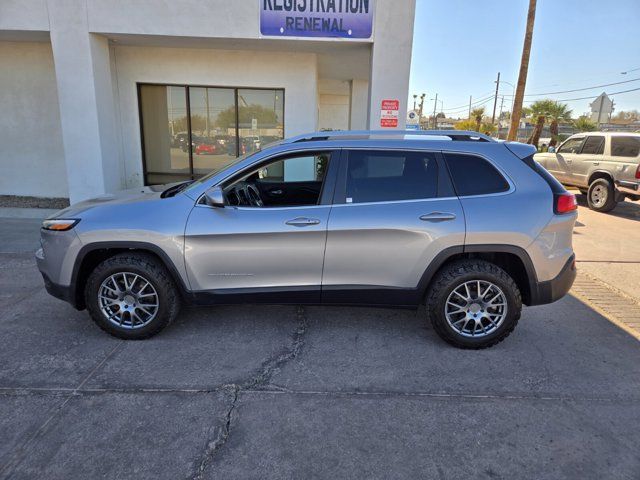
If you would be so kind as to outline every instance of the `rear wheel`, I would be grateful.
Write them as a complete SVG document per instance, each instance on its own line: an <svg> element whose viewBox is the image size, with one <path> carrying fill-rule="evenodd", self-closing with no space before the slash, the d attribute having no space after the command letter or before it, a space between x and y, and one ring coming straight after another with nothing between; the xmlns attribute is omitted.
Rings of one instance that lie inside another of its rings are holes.
<svg viewBox="0 0 640 480"><path fill-rule="evenodd" d="M514 281L504 270L489 262L481 260L462 260L447 265L437 274L427 295L427 311L434 329L443 340L458 348L477 349L490 347L506 338L514 329L520 317L522 305L520 292Z"/></svg>
<svg viewBox="0 0 640 480"><path fill-rule="evenodd" d="M612 182L605 178L598 178L590 184L587 197L589 208L595 211L602 212L607 212L616 207L617 203L615 196L615 191Z"/></svg>
<svg viewBox="0 0 640 480"><path fill-rule="evenodd" d="M171 277L162 264L150 255L138 253L127 253L114 256L100 263L89 276L85 289L85 300L89 313L98 326L107 332L119 338L128 339L143 339L153 336L170 324L179 311L179 296Z"/></svg>

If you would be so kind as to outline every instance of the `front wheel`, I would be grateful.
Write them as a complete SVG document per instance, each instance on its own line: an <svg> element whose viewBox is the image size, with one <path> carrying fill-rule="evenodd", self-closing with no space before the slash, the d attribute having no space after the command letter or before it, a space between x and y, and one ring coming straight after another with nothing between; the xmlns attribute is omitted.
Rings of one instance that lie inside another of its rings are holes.
<svg viewBox="0 0 640 480"><path fill-rule="evenodd" d="M446 266L437 274L427 295L427 311L434 329L443 340L456 347L470 349L479 349L491 347L503 340L513 331L520 317L522 305L520 292L514 281L504 270L487 261L470 259L454 262Z"/></svg>
<svg viewBox="0 0 640 480"><path fill-rule="evenodd" d="M85 289L85 303L92 318L101 329L119 338L135 340L148 338L156 334L169 325L176 316L180 306L179 294L170 275L161 263L153 256L141 253L125 253L110 258L99 264L89 276Z"/></svg>
<svg viewBox="0 0 640 480"><path fill-rule="evenodd" d="M587 197L589 208L595 211L602 212L608 212L615 208L617 204L615 197L615 191L612 183L607 178L598 178L590 184Z"/></svg>

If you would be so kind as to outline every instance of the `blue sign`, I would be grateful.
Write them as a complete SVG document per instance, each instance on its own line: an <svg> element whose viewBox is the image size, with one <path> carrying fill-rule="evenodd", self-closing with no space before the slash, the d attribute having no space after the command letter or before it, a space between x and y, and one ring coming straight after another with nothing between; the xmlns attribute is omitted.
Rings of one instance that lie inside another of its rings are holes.
<svg viewBox="0 0 640 480"><path fill-rule="evenodd" d="M262 35L284 37L288 36L307 37L370 38L372 33L373 9L373 0L260 0L260 30Z"/></svg>

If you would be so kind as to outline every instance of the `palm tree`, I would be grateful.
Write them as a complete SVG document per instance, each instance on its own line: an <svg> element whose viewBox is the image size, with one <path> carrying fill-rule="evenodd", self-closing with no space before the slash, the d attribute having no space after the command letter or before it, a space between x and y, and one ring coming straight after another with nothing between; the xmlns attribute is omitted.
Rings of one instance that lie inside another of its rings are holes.
<svg viewBox="0 0 640 480"><path fill-rule="evenodd" d="M588 132L597 130L597 124L588 117L583 115L578 118L578 119L574 121L574 126L581 132Z"/></svg>
<svg viewBox="0 0 640 480"><path fill-rule="evenodd" d="M555 101L551 100L540 100L533 103L530 107L531 115L535 120L535 126L533 131L527 142L528 143L538 147L539 140L547 117L554 108Z"/></svg>
<svg viewBox="0 0 640 480"><path fill-rule="evenodd" d="M536 0L529 0L529 4L524 42L519 73L518 78L510 127L507 140L516 140L517 132L519 126L528 70L533 31L535 19L536 5Z"/></svg>
<svg viewBox="0 0 640 480"><path fill-rule="evenodd" d="M547 113L547 120L551 120L550 129L551 138L549 146L555 146L558 141L558 126L559 122L567 122L571 121L571 115L572 111L568 109L568 105L554 101L553 104Z"/></svg>
<svg viewBox="0 0 640 480"><path fill-rule="evenodd" d="M472 110L471 113L471 119L475 120L476 124L476 126L474 130L479 132L481 127L482 120L485 112L485 108L484 106L482 107L478 107Z"/></svg>

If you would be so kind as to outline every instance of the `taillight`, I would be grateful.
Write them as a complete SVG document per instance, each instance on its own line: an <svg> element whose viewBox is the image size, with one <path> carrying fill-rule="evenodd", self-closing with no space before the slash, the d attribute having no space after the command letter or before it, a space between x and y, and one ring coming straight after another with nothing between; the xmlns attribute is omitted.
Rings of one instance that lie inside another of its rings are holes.
<svg viewBox="0 0 640 480"><path fill-rule="evenodd" d="M554 194L554 213L561 214L568 213L572 211L577 210L577 201L575 195L568 193Z"/></svg>
<svg viewBox="0 0 640 480"><path fill-rule="evenodd" d="M636 179L640 179L640 162L637 168L635 173L635 177Z"/></svg>

